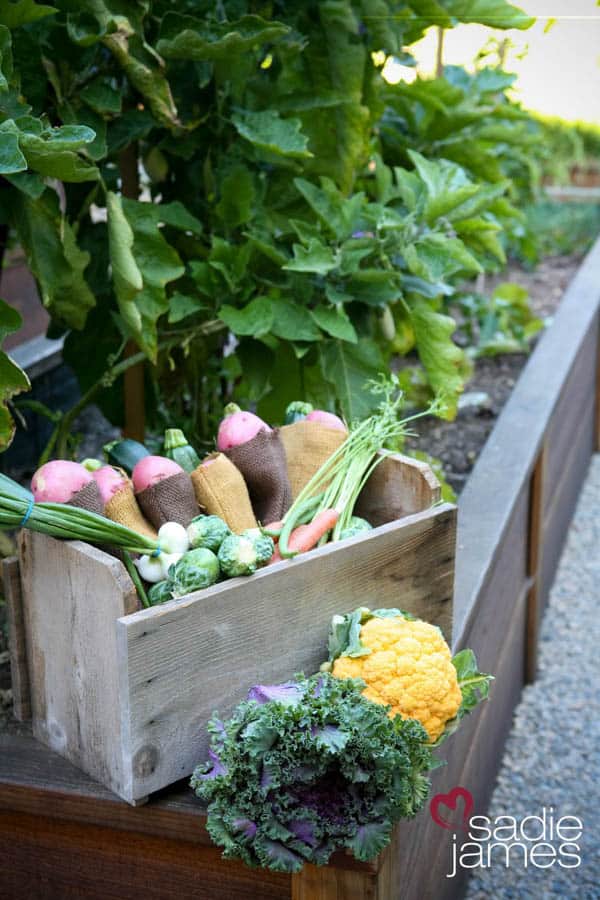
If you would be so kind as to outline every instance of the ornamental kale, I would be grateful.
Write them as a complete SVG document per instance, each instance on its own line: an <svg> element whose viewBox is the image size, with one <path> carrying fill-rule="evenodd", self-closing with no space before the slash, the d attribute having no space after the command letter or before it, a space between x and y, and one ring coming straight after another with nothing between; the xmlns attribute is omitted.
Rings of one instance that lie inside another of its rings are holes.
<svg viewBox="0 0 600 900"><path fill-rule="evenodd" d="M239 704L229 721L224 723L213 717L209 726L212 736L208 762L197 767L190 782L197 795L208 804L207 828L213 840L224 848L225 858L239 858L249 865L289 872L299 871L305 862L325 865L335 850L349 848L358 859L369 860L388 844L394 823L403 818L412 818L426 802L430 783L425 773L435 765L423 727L415 720L388 717L386 708L361 697L363 683L358 680L341 680L324 673L276 686L255 686L249 693L249 699Z"/></svg>

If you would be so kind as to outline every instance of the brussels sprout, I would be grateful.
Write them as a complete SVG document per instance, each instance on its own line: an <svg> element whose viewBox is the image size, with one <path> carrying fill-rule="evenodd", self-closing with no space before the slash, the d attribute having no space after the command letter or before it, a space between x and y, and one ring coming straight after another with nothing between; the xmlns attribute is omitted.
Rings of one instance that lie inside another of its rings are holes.
<svg viewBox="0 0 600 900"><path fill-rule="evenodd" d="M159 605L172 599L172 583L168 580L164 580L154 584L147 592L147 597L150 605Z"/></svg>
<svg viewBox="0 0 600 900"><path fill-rule="evenodd" d="M263 565L269 561L274 553L275 547L273 539L267 535L262 533L257 527L252 529L248 529L242 532L242 536L248 538L253 542L256 552L257 558L257 562L259 566Z"/></svg>
<svg viewBox="0 0 600 900"><path fill-rule="evenodd" d="M202 589L216 583L220 573L219 561L213 552L206 548L196 548L185 553L169 570L169 578L174 598L182 597L194 591Z"/></svg>
<svg viewBox="0 0 600 900"><path fill-rule="evenodd" d="M300 401L293 401L286 407L284 424L288 425L305 419L307 415L313 411L313 407L311 403Z"/></svg>
<svg viewBox="0 0 600 900"><path fill-rule="evenodd" d="M349 521L347 526L341 531L338 540L343 540L347 538L353 537L364 532L371 530L373 526L364 519L357 516L352 516Z"/></svg>
<svg viewBox="0 0 600 900"><path fill-rule="evenodd" d="M249 575L255 572L258 564L256 548L252 539L244 536L233 534L225 538L219 550L218 559L223 573L229 577L244 575Z"/></svg>
<svg viewBox="0 0 600 900"><path fill-rule="evenodd" d="M224 539L232 533L226 523L219 517L215 515L204 515L195 517L190 523L187 530L189 541L192 548L204 547L216 554Z"/></svg>

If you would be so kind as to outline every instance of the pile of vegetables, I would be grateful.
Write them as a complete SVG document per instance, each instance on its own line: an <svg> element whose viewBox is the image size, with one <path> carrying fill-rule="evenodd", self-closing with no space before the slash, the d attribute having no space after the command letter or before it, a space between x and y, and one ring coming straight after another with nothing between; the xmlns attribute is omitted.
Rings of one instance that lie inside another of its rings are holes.
<svg viewBox="0 0 600 900"><path fill-rule="evenodd" d="M255 685L225 723L215 715L209 725L211 741L208 761L195 769L190 785L208 806L207 830L226 858L239 858L247 864L288 872L298 872L306 862L324 866L334 851L349 848L359 860L370 860L389 843L395 822L411 818L421 809L429 794L428 771L440 764L432 752L458 725L461 719L487 696L491 677L478 672L474 654L467 649L450 660L450 651L439 630L399 610L358 610L346 616L334 616L330 630L328 670L307 677L300 675L280 685ZM414 708L407 713L384 703L382 693L394 691L398 673L409 673ZM346 677L339 664L343 658L362 663L363 679ZM389 647L386 667L369 644L376 626L380 642ZM369 694L369 660L378 672L381 694ZM403 643L396 633L400 624L410 630L410 640ZM417 660L412 643L422 648Z"/></svg>
<svg viewBox="0 0 600 900"><path fill-rule="evenodd" d="M407 431L408 419L400 419L403 397L395 375L370 386L381 398L375 413L350 427L334 414L297 400L289 404L283 428L272 427L255 414L230 404L217 431L216 450L201 460L180 429L166 429L163 455L151 454L142 443L129 439L111 442L104 447L106 460L87 459L80 463L54 459L41 466L31 479L33 514L11 481L1 499L6 502L6 527L44 527L54 536L75 538L126 550L138 558L124 560L135 582L143 606L174 600L226 578L252 575L259 567L301 554L328 541L346 540L372 529L370 523L354 514L354 508L363 487L376 466L385 458L385 446L395 444ZM50 516L44 504L60 504Z"/></svg>

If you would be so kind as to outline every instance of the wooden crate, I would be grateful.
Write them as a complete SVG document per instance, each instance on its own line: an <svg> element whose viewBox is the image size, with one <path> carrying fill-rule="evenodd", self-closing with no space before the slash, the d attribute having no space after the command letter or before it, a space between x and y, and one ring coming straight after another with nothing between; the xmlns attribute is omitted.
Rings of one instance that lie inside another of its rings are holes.
<svg viewBox="0 0 600 900"><path fill-rule="evenodd" d="M365 489L360 507L378 527L363 535L260 570L250 578L232 579L157 607L138 611L135 590L121 561L82 542L62 542L25 531L20 538L19 578L15 577L15 562L6 565L5 580L14 623L22 617L25 639L13 636L15 670L26 655L30 698L20 697L24 709L29 698L34 735L132 804L144 802L150 794L188 775L207 752L206 721L215 709L226 717L253 684L284 681L297 672L313 673L324 659L330 617L366 604L373 607L398 606L440 626L450 641L455 547L455 507L439 502L439 486L428 466L398 455L384 460ZM28 679L21 676L15 682L25 686Z"/></svg>

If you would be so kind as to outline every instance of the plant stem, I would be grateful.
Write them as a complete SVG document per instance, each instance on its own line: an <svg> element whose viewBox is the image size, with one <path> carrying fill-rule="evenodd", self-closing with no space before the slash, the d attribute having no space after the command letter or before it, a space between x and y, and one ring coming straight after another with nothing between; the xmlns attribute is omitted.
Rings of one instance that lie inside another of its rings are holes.
<svg viewBox="0 0 600 900"><path fill-rule="evenodd" d="M150 603L136 568L133 563L130 555L128 551L123 551L123 560L126 568L136 589L141 602L144 608L149 608L151 604Z"/></svg>

